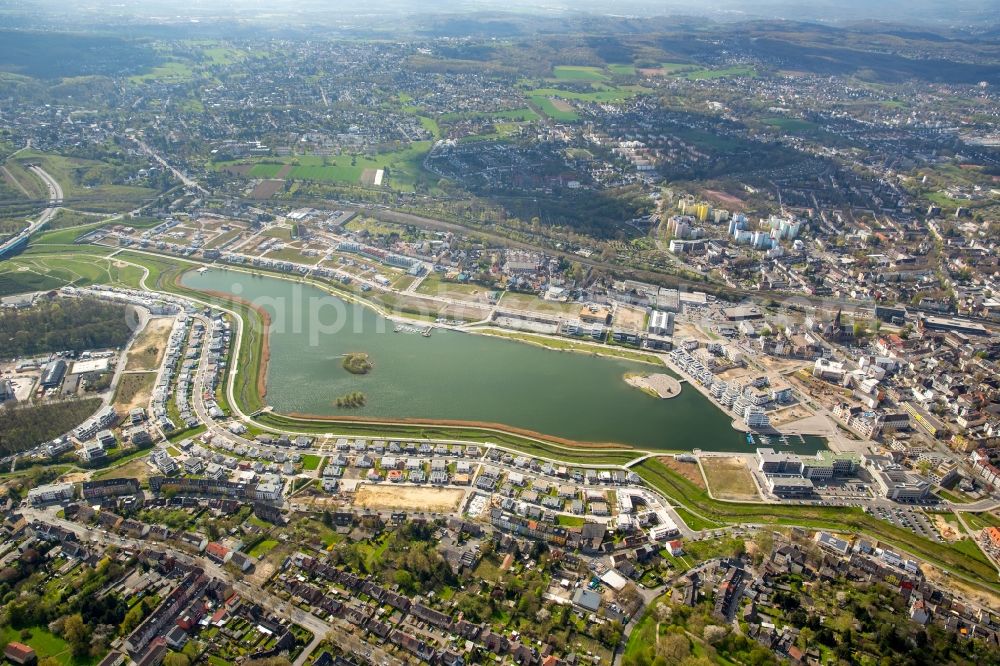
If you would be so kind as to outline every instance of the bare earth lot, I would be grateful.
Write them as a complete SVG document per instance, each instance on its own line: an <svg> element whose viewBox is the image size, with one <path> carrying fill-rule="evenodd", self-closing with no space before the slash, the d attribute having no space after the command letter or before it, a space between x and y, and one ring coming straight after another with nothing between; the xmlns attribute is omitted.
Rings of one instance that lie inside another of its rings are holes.
<svg viewBox="0 0 1000 666"><path fill-rule="evenodd" d="M645 321L646 315L645 311L636 308L625 306L621 306L617 308L615 315L615 324L624 328L636 330L643 330L645 327Z"/></svg>
<svg viewBox="0 0 1000 666"><path fill-rule="evenodd" d="M448 512L456 510L465 494L465 490L430 487L422 487L371 485L360 485L355 495L354 504L360 507L372 509L400 509L433 512Z"/></svg>
<svg viewBox="0 0 1000 666"><path fill-rule="evenodd" d="M116 408L119 413L123 413L138 407L146 408L150 402L157 375L153 372L144 372L140 373L123 373L115 393L114 402Z"/></svg>
<svg viewBox="0 0 1000 666"><path fill-rule="evenodd" d="M151 318L137 338L129 351L125 370L157 370L162 361L169 336L174 322L173 318L167 317Z"/></svg>
<svg viewBox="0 0 1000 666"><path fill-rule="evenodd" d="M756 500L760 499L751 474L746 465L741 459L733 457L713 457L701 459L702 466L709 485L714 496L721 499L740 500Z"/></svg>
<svg viewBox="0 0 1000 666"><path fill-rule="evenodd" d="M705 481L696 463L682 462L678 461L672 456L659 457L659 461L672 470L680 474L697 486L702 489L706 488Z"/></svg>

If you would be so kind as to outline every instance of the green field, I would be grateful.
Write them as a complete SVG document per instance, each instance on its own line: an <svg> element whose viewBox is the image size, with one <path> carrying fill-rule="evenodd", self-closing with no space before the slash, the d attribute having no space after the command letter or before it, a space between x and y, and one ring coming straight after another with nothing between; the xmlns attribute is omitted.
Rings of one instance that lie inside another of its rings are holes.
<svg viewBox="0 0 1000 666"><path fill-rule="evenodd" d="M555 97L564 99L591 102L621 102L648 90L638 86L621 86L591 85L592 92L581 92L550 87L533 89L526 92L529 98L540 97Z"/></svg>
<svg viewBox="0 0 1000 666"><path fill-rule="evenodd" d="M44 252L25 253L0 263L0 295L6 295L41 290L57 289L67 285L84 286L95 284L114 284L138 288L142 270L133 266L116 266L114 261L99 253L99 249L92 246L71 246L67 248L41 246L35 250L48 250Z"/></svg>
<svg viewBox="0 0 1000 666"><path fill-rule="evenodd" d="M661 63L661 69L667 74L675 74L686 70L697 69L697 66L687 63L667 62L669 63Z"/></svg>
<svg viewBox="0 0 1000 666"><path fill-rule="evenodd" d="M636 72L636 67L632 64L610 64L606 67L611 73L617 76L633 76Z"/></svg>
<svg viewBox="0 0 1000 666"><path fill-rule="evenodd" d="M608 79L602 68L589 66L555 66L553 69L554 78L559 80L578 81L602 81Z"/></svg>
<svg viewBox="0 0 1000 666"><path fill-rule="evenodd" d="M676 507L675 510L687 526L693 530L697 531L717 529L723 526L718 523L713 522L700 517L694 514L690 511L682 507Z"/></svg>
<svg viewBox="0 0 1000 666"><path fill-rule="evenodd" d="M584 525L586 521L583 516L573 516L561 514L557 516L557 524L566 527L580 527Z"/></svg>
<svg viewBox="0 0 1000 666"><path fill-rule="evenodd" d="M542 95L532 95L530 98L532 104L547 116L553 120L569 122L575 121L579 119L579 115L574 111L567 111L556 108L551 97Z"/></svg>
<svg viewBox="0 0 1000 666"><path fill-rule="evenodd" d="M285 158L271 158L255 163L248 173L251 178L274 178L286 164L292 167L288 175L289 179L360 185L363 172L367 169L386 169L385 179L393 189L412 192L418 179L423 173L422 165L424 157L431 147L431 141L418 141L403 149L370 156L362 155L343 155L332 157L309 155L293 156ZM213 167L218 169L248 162L230 161L214 163Z"/></svg>
<svg viewBox="0 0 1000 666"><path fill-rule="evenodd" d="M1000 516L993 513L964 513L962 516L969 528L973 530L981 530L990 527L1000 527Z"/></svg>
<svg viewBox="0 0 1000 666"><path fill-rule="evenodd" d="M277 175L285 166L284 164L269 163L259 163L253 166L248 175L255 178L275 178Z"/></svg>
<svg viewBox="0 0 1000 666"><path fill-rule="evenodd" d="M145 83L149 82L168 83L182 83L190 81L194 79L194 73L189 64L179 61L170 61L158 66L145 74L131 76L129 79L132 83Z"/></svg>

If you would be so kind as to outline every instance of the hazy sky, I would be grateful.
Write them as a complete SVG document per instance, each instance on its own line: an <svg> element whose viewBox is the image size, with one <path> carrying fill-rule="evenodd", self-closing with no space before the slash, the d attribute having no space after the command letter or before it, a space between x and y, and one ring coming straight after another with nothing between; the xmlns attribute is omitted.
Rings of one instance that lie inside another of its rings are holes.
<svg viewBox="0 0 1000 666"><path fill-rule="evenodd" d="M0 7L17 13L39 11L67 20L99 17L162 20L192 19L279 21L296 17L321 16L327 19L370 16L436 14L441 13L498 12L538 13L552 16L571 13L637 15L702 14L720 19L759 18L807 19L839 22L872 19L902 22L930 21L955 25L1000 22L1000 0L806 0L680 0L481 0L370 0L360 3L355 0L165 0L0 0Z"/></svg>

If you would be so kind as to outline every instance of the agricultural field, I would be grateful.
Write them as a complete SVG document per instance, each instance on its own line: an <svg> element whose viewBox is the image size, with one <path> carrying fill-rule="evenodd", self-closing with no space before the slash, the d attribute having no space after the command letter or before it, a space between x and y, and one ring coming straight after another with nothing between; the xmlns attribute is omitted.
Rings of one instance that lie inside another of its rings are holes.
<svg viewBox="0 0 1000 666"><path fill-rule="evenodd" d="M632 64L610 64L606 67L613 75L620 76L633 76L636 72L636 67Z"/></svg>
<svg viewBox="0 0 1000 666"><path fill-rule="evenodd" d="M570 81L602 81L608 78L602 68L587 66L557 66L553 67L554 79Z"/></svg>

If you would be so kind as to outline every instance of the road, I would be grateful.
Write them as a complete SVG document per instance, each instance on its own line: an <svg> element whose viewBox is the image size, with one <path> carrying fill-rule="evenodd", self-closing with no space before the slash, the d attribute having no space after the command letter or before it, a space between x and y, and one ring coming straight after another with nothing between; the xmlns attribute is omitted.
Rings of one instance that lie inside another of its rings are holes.
<svg viewBox="0 0 1000 666"><path fill-rule="evenodd" d="M48 190L49 198L49 206L39 215L38 219L33 222L24 230L0 246L0 257L4 256L21 243L25 242L35 233L43 228L57 213L63 201L63 190L57 181L40 166L32 166L28 169L42 180Z"/></svg>
<svg viewBox="0 0 1000 666"><path fill-rule="evenodd" d="M339 620L329 623L294 606L256 585L247 582L242 576L237 577L205 556L194 556L164 543L156 542L156 548L165 551L186 564L201 567L207 575L226 581L245 598L263 607L277 616L288 620L310 631L314 637L295 663L300 666L312 651L328 636L332 638L334 644L349 652L363 657L372 663L393 665L403 663L375 646L363 642L351 635L345 621ZM38 521L72 531L82 543L97 543L107 546L127 547L138 550L148 548L151 544L141 540L111 534L57 517L58 505L43 509L25 507L21 512L28 521Z"/></svg>
<svg viewBox="0 0 1000 666"><path fill-rule="evenodd" d="M186 187L195 189L206 195L210 193L194 180L189 177L178 169L170 164L144 142L136 136L128 135L128 138L135 142L141 149L164 167L172 172Z"/></svg>

